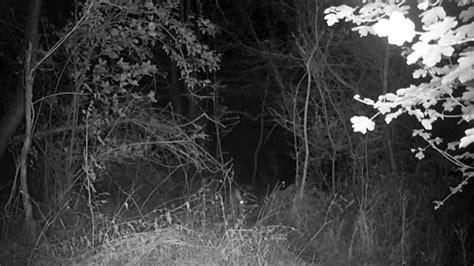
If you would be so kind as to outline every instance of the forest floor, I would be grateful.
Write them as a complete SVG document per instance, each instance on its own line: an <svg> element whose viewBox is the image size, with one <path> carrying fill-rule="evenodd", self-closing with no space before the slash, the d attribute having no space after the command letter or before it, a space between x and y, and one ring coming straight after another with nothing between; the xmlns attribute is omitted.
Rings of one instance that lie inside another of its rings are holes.
<svg viewBox="0 0 474 266"><path fill-rule="evenodd" d="M119 204L90 209L72 205L60 206L37 217L37 228L35 236L25 236L21 228L21 214L2 217L3 238L1 242L0 265L388 265L400 260L397 248L377 246L370 229L372 225L370 214L361 212L355 202L327 192L308 190L296 213L293 200L296 190L293 185L284 190L275 190L261 199L259 205L250 209L233 210L220 193L210 193L206 190L198 189L190 196L153 209L132 207L141 205L131 197Z"/></svg>

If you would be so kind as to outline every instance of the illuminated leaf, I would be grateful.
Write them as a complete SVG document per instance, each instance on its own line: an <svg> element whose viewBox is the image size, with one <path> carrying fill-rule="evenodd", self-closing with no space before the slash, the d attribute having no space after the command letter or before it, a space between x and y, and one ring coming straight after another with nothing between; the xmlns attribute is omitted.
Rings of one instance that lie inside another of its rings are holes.
<svg viewBox="0 0 474 266"><path fill-rule="evenodd" d="M421 20L424 25L429 25L439 21L440 19L444 19L446 17L446 13L443 8L438 6L430 9L420 14Z"/></svg>
<svg viewBox="0 0 474 266"><path fill-rule="evenodd" d="M414 71L412 75L413 77L413 78L417 79L421 77L424 77L422 78L426 77L427 73L428 73L427 70L423 69L418 69Z"/></svg>
<svg viewBox="0 0 474 266"><path fill-rule="evenodd" d="M379 20L373 27L378 36L384 37L388 36L388 43L400 46L407 42L411 41L415 35L415 26L413 22L409 19L405 18L401 12L395 11L390 16L389 20L385 19Z"/></svg>
<svg viewBox="0 0 474 266"><path fill-rule="evenodd" d="M392 107L393 108L397 106L391 102L379 101L374 105L374 109L375 108L379 110L381 114L385 114L390 112Z"/></svg>
<svg viewBox="0 0 474 266"><path fill-rule="evenodd" d="M421 122L422 126L427 130L432 130L432 122L434 122L430 119L422 119Z"/></svg>
<svg viewBox="0 0 474 266"><path fill-rule="evenodd" d="M450 73L443 77L442 84L446 84L453 81L457 78L461 83L465 83L469 81L474 79L474 51L468 51L470 52L465 52L460 54L461 57L458 59L459 65L454 68L453 69Z"/></svg>
<svg viewBox="0 0 474 266"><path fill-rule="evenodd" d="M425 156L422 149L418 149L420 150L415 154L415 157L419 160L421 160L425 158Z"/></svg>
<svg viewBox="0 0 474 266"><path fill-rule="evenodd" d="M352 28L352 31L357 31L361 37L364 37L368 35L368 33L375 34L375 33L372 27L368 26L360 26Z"/></svg>
<svg viewBox="0 0 474 266"><path fill-rule="evenodd" d="M331 13L326 15L325 14L324 19L325 19L328 26L332 26L338 22L339 20L335 13Z"/></svg>
<svg viewBox="0 0 474 266"><path fill-rule="evenodd" d="M366 130L372 131L374 130L375 124L373 121L368 118L364 116L355 116L350 119L354 132L360 132L363 134L364 134L368 131Z"/></svg>
<svg viewBox="0 0 474 266"><path fill-rule="evenodd" d="M463 108L463 114L462 119L466 121L466 122L470 122L470 121L474 120L474 105L470 104L465 108Z"/></svg>
<svg viewBox="0 0 474 266"><path fill-rule="evenodd" d="M431 67L438 63L441 59L442 55L447 56L451 56L455 49L450 46L431 45L425 42L418 42L413 45L412 48L414 50L407 58L407 64L412 64L416 62L422 57L422 63L429 67Z"/></svg>
<svg viewBox="0 0 474 266"><path fill-rule="evenodd" d="M473 101L474 99L474 87L467 87L465 92L463 94L461 98L463 99L461 100L468 101Z"/></svg>
<svg viewBox="0 0 474 266"><path fill-rule="evenodd" d="M454 142L449 142L447 145L447 150L453 151L457 150L457 146L459 145L459 141L452 141Z"/></svg>
<svg viewBox="0 0 474 266"><path fill-rule="evenodd" d="M385 122L388 124L394 119L396 118L403 113L403 110L401 109L397 110L396 112L388 114L385 117Z"/></svg>
<svg viewBox="0 0 474 266"><path fill-rule="evenodd" d="M465 136L460 139L459 148L464 148L468 146L472 143L474 142L474 128L472 128L465 130L465 132L466 136Z"/></svg>
<svg viewBox="0 0 474 266"><path fill-rule="evenodd" d="M448 112L450 112L454 111L455 110L453 109L459 105L457 101L452 99L446 99L444 103L443 104L443 109Z"/></svg>
<svg viewBox="0 0 474 266"><path fill-rule="evenodd" d="M418 3L417 8L421 10L426 10L430 5L430 1L428 0L420 0Z"/></svg>
<svg viewBox="0 0 474 266"><path fill-rule="evenodd" d="M424 26L423 29L427 32L425 32L420 36L420 40L424 42L428 43L433 40L437 40L447 34L447 32L453 29L457 24L456 18L452 17L448 17L441 21L440 21L428 26Z"/></svg>
<svg viewBox="0 0 474 266"><path fill-rule="evenodd" d="M465 38L470 38L474 37L474 22L471 22L470 24L459 26L455 31L455 38L458 38L456 39L461 40Z"/></svg>
<svg viewBox="0 0 474 266"><path fill-rule="evenodd" d="M474 6L470 6L470 7L465 10L464 10L460 13L459 17L463 23L467 22L468 21L474 17Z"/></svg>
<svg viewBox="0 0 474 266"><path fill-rule="evenodd" d="M355 96L354 94L354 99L367 105L374 105L374 101L368 98L361 99L360 96L361 95L356 94Z"/></svg>

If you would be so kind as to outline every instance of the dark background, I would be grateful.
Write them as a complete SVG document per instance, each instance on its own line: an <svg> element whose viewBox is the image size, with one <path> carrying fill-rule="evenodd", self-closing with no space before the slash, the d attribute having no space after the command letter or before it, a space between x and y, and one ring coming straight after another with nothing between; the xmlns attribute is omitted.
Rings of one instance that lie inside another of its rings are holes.
<svg viewBox="0 0 474 266"><path fill-rule="evenodd" d="M388 75L388 92L412 84L411 67L406 65L399 48L392 46L386 56L386 40L370 36L362 38L350 30L351 25L341 23L329 28L323 20L324 8L338 3L329 1L278 0L248 1L184 1L180 4L189 8L189 15L201 10L201 14L219 27L219 33L215 37L202 36L201 41L222 55L220 70L207 76L220 87L216 100L218 108L209 101L200 102L200 110L211 115L219 109L227 127L218 133L207 123L203 131L209 135L208 143L202 144L214 156L231 160L236 183L253 186L260 196L270 188L285 183L283 189L295 182L295 177L301 177L302 154L301 121L306 87L305 54L318 44L318 53L313 61L316 80L312 81L309 124L310 153L307 183L318 191L340 193L357 199L363 184L385 195L402 188L410 192L409 208L413 227L412 238L413 261L425 262L429 261L425 256L432 243L437 243L438 261L446 265L453 265L459 262L460 253L459 240L452 228L465 228L468 235L466 242L470 263L473 263L474 189L472 184L467 185L460 194L455 195L440 209L434 212L432 201L444 198L449 192L449 187L457 185L461 177L443 157L429 149L424 160L418 161L409 149L425 145L422 140L411 137L411 130L421 127L410 117L401 117L387 126L379 118L376 131L363 136L352 132L349 118L355 115L372 115L370 109L352 99L355 94L374 99L382 93L382 73L384 57L389 56ZM27 47L24 36L29 0L2 0L0 4L0 117L5 118L18 90L22 85L22 61ZM48 51L70 25L79 7L77 1L44 0L39 28L41 52ZM36 202L47 205L52 199L45 199L45 191L57 190L61 182L48 180L43 176L54 174L46 171L45 161L65 155L42 150L44 142L59 143L60 135L47 138L34 138L29 168L31 196ZM52 89L59 79L59 89L55 92L68 91L72 85L68 77L57 78L64 61L64 51L59 50L37 74L33 101L52 93ZM5 206L11 191L24 128L22 121L0 161L0 200ZM48 127L37 126L37 134L60 126L64 118L48 110L67 112L68 97L57 96L57 101L48 103L50 107L35 111L40 123L51 115ZM459 138L467 126L451 120L435 122L434 134L441 137L447 142ZM157 107L163 108L172 101L168 87L172 82L170 76L153 84L145 80L141 86L156 89L160 100ZM112 193L132 182L113 173L111 177L98 179L97 187ZM156 49L155 60L165 72L172 73L173 67L166 55ZM294 101L297 106L296 132L288 125L292 118L288 108ZM189 114L191 104L182 97L182 115L189 121L193 119ZM459 10L450 5L447 12L455 15ZM123 182L116 187L112 185L115 177ZM122 164L117 171L124 173L127 167ZM72 181L73 186L80 186L81 181ZM16 208L22 209L18 199Z"/></svg>

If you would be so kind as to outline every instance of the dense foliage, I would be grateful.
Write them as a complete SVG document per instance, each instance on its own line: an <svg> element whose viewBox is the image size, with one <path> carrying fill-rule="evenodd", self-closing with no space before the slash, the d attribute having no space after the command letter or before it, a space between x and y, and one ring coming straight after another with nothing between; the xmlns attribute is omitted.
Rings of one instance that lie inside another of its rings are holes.
<svg viewBox="0 0 474 266"><path fill-rule="evenodd" d="M387 93L378 97L377 101L366 99L361 100L358 94L355 98L360 101L371 106L379 112L371 118L356 116L351 119L355 131L365 133L369 130L374 130L374 118L379 115L384 115L387 124L404 113L417 118L423 128L413 130L413 136L422 137L429 145L411 150L419 160L423 159L425 150L430 147L442 154L449 161L454 164L463 175L462 180L456 187L451 188L451 194L444 200L435 202L437 208L441 206L447 198L460 191L474 175L474 169L472 165L473 154L468 148L474 141L474 128L468 126L474 118L474 89L473 85L474 73L474 55L471 44L474 40L474 7L468 5L467 1L458 1L461 10L457 16L448 16L441 2L432 3L426 0L418 3L417 7L420 11L421 29L417 31L414 23L407 17L411 7L405 2L395 4L378 2L368 3L359 8L354 8L344 5L327 9L325 18L330 26L342 19L357 24L352 30L358 32L361 36L365 36L369 33L381 37L388 37L388 42L393 45L402 46L404 56L408 65L415 64L415 68L412 75L416 83L406 88L400 88L394 93ZM448 143L432 133L435 121L455 118L457 123L466 128L464 136Z"/></svg>

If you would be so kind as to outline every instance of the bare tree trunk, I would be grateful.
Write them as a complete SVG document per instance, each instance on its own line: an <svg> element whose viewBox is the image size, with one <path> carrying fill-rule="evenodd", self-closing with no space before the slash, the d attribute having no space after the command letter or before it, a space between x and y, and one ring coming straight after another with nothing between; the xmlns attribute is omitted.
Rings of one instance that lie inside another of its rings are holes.
<svg viewBox="0 0 474 266"><path fill-rule="evenodd" d="M38 29L39 20L41 9L41 0L31 0L29 4L27 24L26 27L26 38L29 46L28 51L25 57L24 66L24 91L25 131L25 137L20 159L20 189L25 214L24 229L28 235L32 236L35 231L35 222L32 213L32 206L28 189L27 174L27 158L30 150L31 144L33 117L34 115L32 102L35 66L36 62L35 51L38 45L39 34Z"/></svg>
<svg viewBox="0 0 474 266"><path fill-rule="evenodd" d="M385 136L383 140L384 141L384 145L386 157L386 162L390 170L388 171L391 173L397 172L397 165L396 165L394 153L392 141L392 129L389 124L388 126L384 128L384 134ZM388 81L389 75L390 53L390 46L387 42L383 62L383 75L382 77L383 81L382 94L385 94L389 92L389 88Z"/></svg>
<svg viewBox="0 0 474 266"><path fill-rule="evenodd" d="M32 110L32 89L34 81L33 70L31 66L31 62L33 51L31 42L25 60L25 74L24 72L25 85L25 136L20 158L20 189L25 215L24 228L28 235L33 235L35 228L35 222L32 213L32 207L28 188L27 175L28 162L27 158L30 150L31 145L33 113ZM37 2L41 0L33 0Z"/></svg>

